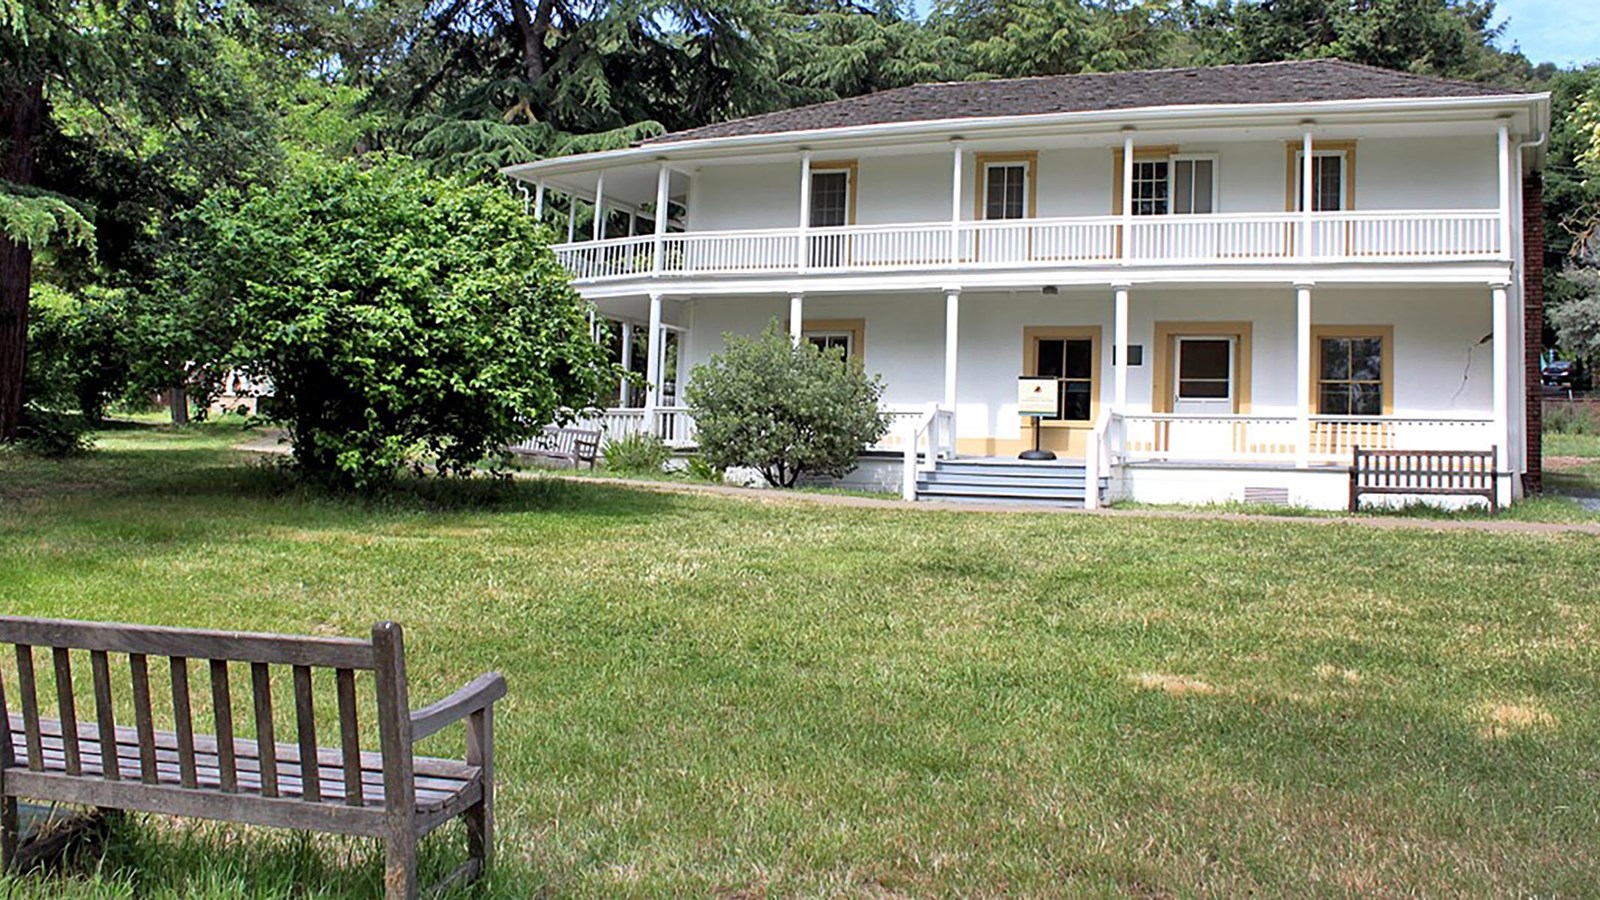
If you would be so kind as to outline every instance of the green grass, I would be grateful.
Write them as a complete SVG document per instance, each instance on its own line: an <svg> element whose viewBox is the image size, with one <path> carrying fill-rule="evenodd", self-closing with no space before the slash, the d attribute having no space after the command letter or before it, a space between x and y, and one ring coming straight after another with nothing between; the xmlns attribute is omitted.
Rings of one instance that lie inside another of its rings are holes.
<svg viewBox="0 0 1600 900"><path fill-rule="evenodd" d="M0 607L11 613L360 636L379 618L406 625L414 704L437 698L486 668L505 672L511 692L498 711L499 860L488 896L735 895L1594 895L1599 889L1600 604L1594 536L1377 530L1352 524L1178 520L761 504L556 479L406 487L377 502L311 495L230 452L234 427L118 429L90 457L59 463L0 455ZM376 844L137 818L62 875L0 879L0 896L371 896L379 876ZM430 873L443 872L459 851L458 833L428 842Z"/></svg>

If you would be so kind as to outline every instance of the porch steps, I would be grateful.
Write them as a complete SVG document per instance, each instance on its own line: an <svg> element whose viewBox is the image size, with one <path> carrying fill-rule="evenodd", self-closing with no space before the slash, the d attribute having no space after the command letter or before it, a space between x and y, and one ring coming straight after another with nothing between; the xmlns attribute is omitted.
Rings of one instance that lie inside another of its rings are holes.
<svg viewBox="0 0 1600 900"><path fill-rule="evenodd" d="M917 499L963 502L979 502L1067 507L1084 506L1087 477L1083 463L1075 460L1034 461L994 458L957 458L937 461L934 469L920 475L917 484ZM1107 484L1103 477L1098 486L1103 499Z"/></svg>

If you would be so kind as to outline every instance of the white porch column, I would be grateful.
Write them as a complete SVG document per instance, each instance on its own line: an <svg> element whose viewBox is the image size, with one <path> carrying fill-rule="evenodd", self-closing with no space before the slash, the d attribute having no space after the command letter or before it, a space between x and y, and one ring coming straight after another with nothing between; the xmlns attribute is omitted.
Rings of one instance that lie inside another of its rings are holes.
<svg viewBox="0 0 1600 900"><path fill-rule="evenodd" d="M809 252L808 230L810 226L812 190L811 165L812 153L807 150L801 153L800 184L799 239L797 243L797 267L801 272L807 268Z"/></svg>
<svg viewBox="0 0 1600 900"><path fill-rule="evenodd" d="M945 336L944 389L943 406L954 414L957 398L958 347L960 289L956 287L947 287L945 295Z"/></svg>
<svg viewBox="0 0 1600 900"><path fill-rule="evenodd" d="M1124 131L1123 147L1122 194L1121 258L1125 261L1132 257L1131 244L1134 215L1133 211L1134 205L1133 191L1134 175L1134 145L1132 132Z"/></svg>
<svg viewBox="0 0 1600 900"><path fill-rule="evenodd" d="M1512 164L1509 134L1507 122L1503 118L1497 125L1498 169L1499 249L1498 257L1511 260L1515 255L1511 252L1512 236L1511 212L1512 208L1511 171Z"/></svg>
<svg viewBox="0 0 1600 900"><path fill-rule="evenodd" d="M1312 368L1312 307L1311 294L1312 282L1295 283L1297 308L1296 318L1297 334L1296 347L1297 351L1296 382L1297 438L1295 443L1296 463L1297 468L1308 468L1310 463L1311 425L1311 396L1313 391Z"/></svg>
<svg viewBox="0 0 1600 900"><path fill-rule="evenodd" d="M1508 334L1508 283L1495 283L1490 285L1492 302L1492 382L1493 424L1496 447L1496 468L1504 476L1497 487L1501 502L1508 505L1511 501L1511 480L1509 476L1509 380L1510 376Z"/></svg>
<svg viewBox="0 0 1600 900"><path fill-rule="evenodd" d="M1309 122L1303 131L1301 173L1301 256L1308 257L1313 256L1313 214L1315 202L1314 167L1314 144Z"/></svg>
<svg viewBox="0 0 1600 900"><path fill-rule="evenodd" d="M1113 410L1121 415L1126 412L1127 399L1129 342L1129 315L1130 285L1124 284L1112 285L1115 293L1114 310L1114 346L1113 351L1114 389Z"/></svg>
<svg viewBox="0 0 1600 900"><path fill-rule="evenodd" d="M637 233L638 209L635 205L628 207L629 217L627 233L627 237L634 237Z"/></svg>
<svg viewBox="0 0 1600 900"><path fill-rule="evenodd" d="M633 343L633 327L631 322L623 321L621 325L621 334L620 363L625 374L620 381L618 401L620 406L625 408L629 406L629 397L631 389L630 381L626 373L631 373L632 369Z"/></svg>
<svg viewBox="0 0 1600 900"><path fill-rule="evenodd" d="M534 199L534 210L533 214L536 221L542 223L544 217L545 203L545 185L543 181L536 181Z"/></svg>
<svg viewBox="0 0 1600 900"><path fill-rule="evenodd" d="M567 221L567 243L575 243L575 225L576 219L578 198L574 195L568 193L568 203L569 209Z"/></svg>
<svg viewBox="0 0 1600 900"><path fill-rule="evenodd" d="M963 147L960 139L952 140L952 171L950 249L950 260L952 267L960 264L960 235L963 158Z"/></svg>
<svg viewBox="0 0 1600 900"><path fill-rule="evenodd" d="M651 293L649 297L649 329L647 345L646 377L647 385L644 403L644 429L646 433L659 436L655 411L660 402L661 366L663 356L662 295L658 293Z"/></svg>
<svg viewBox="0 0 1600 900"><path fill-rule="evenodd" d="M605 212L604 199L604 171L602 170L597 177L594 217L592 233L592 239L598 241L604 237Z"/></svg>
<svg viewBox="0 0 1600 900"><path fill-rule="evenodd" d="M802 339L803 313L803 303L804 295L800 292L795 292L790 296L789 329L792 342L797 347Z"/></svg>
<svg viewBox="0 0 1600 900"><path fill-rule="evenodd" d="M666 163L662 162L659 167L654 212L653 265L655 273L659 274L664 270L665 262L665 232L667 227L670 198L670 171Z"/></svg>

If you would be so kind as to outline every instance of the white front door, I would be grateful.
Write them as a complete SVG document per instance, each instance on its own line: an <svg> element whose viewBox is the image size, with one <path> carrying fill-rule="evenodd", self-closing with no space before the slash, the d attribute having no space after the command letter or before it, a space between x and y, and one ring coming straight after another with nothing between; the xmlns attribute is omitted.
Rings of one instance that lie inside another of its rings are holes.
<svg viewBox="0 0 1600 900"><path fill-rule="evenodd" d="M1177 337L1173 402L1172 409L1178 414L1229 415L1235 411L1235 339L1231 337L1206 336L1202 337Z"/></svg>

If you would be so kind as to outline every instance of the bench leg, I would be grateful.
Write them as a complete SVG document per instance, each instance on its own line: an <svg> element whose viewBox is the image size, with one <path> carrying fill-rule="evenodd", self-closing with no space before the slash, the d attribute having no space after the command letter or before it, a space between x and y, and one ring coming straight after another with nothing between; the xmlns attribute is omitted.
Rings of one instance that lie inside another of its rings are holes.
<svg viewBox="0 0 1600 900"><path fill-rule="evenodd" d="M16 798L0 798L0 872L9 871L15 867L17 860L19 833L18 802Z"/></svg>
<svg viewBox="0 0 1600 900"><path fill-rule="evenodd" d="M493 745L493 708L489 707L471 714L467 724L467 762L480 768L483 787L482 799L464 813L467 835L469 865L475 862L480 874L488 869L493 853L493 806L494 796Z"/></svg>
<svg viewBox="0 0 1600 900"><path fill-rule="evenodd" d="M417 837L413 834L402 835L391 832L386 840L385 900L414 900L418 897L417 874Z"/></svg>

